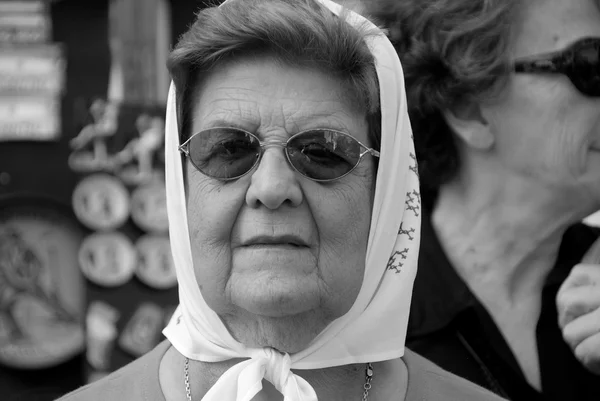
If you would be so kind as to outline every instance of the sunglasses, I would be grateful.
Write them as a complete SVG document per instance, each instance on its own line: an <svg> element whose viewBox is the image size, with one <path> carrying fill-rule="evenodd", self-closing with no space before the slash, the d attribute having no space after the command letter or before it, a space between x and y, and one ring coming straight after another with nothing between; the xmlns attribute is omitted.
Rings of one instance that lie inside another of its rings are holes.
<svg viewBox="0 0 600 401"><path fill-rule="evenodd" d="M566 75L577 89L584 95L591 97L600 97L600 38L585 38L577 41L565 49L555 52L522 58L514 62L514 71L520 73L556 73Z"/></svg>
<svg viewBox="0 0 600 401"><path fill-rule="evenodd" d="M380 156L379 152L364 145L350 135L342 132L326 129L314 129L297 133L284 142L278 141L261 142L255 135L240 129L232 128L209 128L193 135L179 147L179 151L189 158L194 167L206 176L225 181L234 180L246 175L258 164L266 147L279 146L284 149L289 164L298 172L309 179L320 182L327 182L342 178L355 169L365 155Z"/></svg>

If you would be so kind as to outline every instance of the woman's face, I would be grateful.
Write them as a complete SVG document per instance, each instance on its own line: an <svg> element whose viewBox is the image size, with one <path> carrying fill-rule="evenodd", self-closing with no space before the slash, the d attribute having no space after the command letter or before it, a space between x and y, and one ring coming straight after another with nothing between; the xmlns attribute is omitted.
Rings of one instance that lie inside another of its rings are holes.
<svg viewBox="0 0 600 401"><path fill-rule="evenodd" d="M257 168L235 181L224 182L204 176L188 162L186 169L188 222L196 279L206 302L221 318L235 339L248 346L268 346L290 353L303 349L329 323L347 312L357 297L363 277L374 187L374 169L372 157L365 157L353 172L337 181L322 183L309 180L291 168L281 147L267 147ZM345 91L338 80L319 71L285 66L266 58L237 60L219 66L205 78L195 98L192 125L193 133L211 127L237 127L255 134L263 141L285 141L295 133L312 128L328 128L346 132L364 144L368 144L366 114L355 109L344 98Z"/></svg>
<svg viewBox="0 0 600 401"><path fill-rule="evenodd" d="M483 115L490 124L495 140L495 151L508 169L547 188L564 199L571 198L584 208L591 209L600 208L600 98L586 97L575 88L566 76L559 74L519 74L511 74L506 90L499 99L483 106ZM516 58L560 50L583 37L600 37L600 11L597 0L522 0L527 4L522 12L523 20L517 31L511 57Z"/></svg>

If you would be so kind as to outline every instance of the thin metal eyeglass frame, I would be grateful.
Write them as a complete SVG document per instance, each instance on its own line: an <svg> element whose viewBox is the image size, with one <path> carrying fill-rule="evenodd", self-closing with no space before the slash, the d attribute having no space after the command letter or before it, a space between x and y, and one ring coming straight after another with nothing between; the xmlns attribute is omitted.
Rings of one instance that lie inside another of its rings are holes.
<svg viewBox="0 0 600 401"><path fill-rule="evenodd" d="M513 63L513 71L517 73L542 73L561 74L566 76L577 90L586 96L593 97L599 97L600 93L586 93L580 89L571 76L576 72L569 68L578 49L594 43L600 52L600 38L592 37L580 39L561 50L517 58Z"/></svg>
<svg viewBox="0 0 600 401"><path fill-rule="evenodd" d="M263 142L255 135L242 129L230 127L212 127L205 130L200 131L190 136L183 144L179 145L178 150L190 159L191 164L201 173L209 177L223 181L230 181L238 179L250 173L259 165L266 148L273 146L282 147L289 165L297 172L304 177L317 182L331 182L342 178L351 173L360 163L365 155L369 154L375 157L380 157L380 152L374 149L368 147L349 134L344 132L331 129L318 128L302 131L295 134L285 141L275 141ZM338 177L327 179L317 179L307 176L297 169L291 161L288 151L288 143L300 135L315 131L325 131L332 132L346 136L357 142L365 151L360 153L358 161L349 171ZM251 136L259 143L260 151L256 160L250 169L245 173L235 177L227 178L223 178L211 176L202 171L198 166L196 166L190 157L189 148L190 141L196 136L214 129L221 129L234 130Z"/></svg>

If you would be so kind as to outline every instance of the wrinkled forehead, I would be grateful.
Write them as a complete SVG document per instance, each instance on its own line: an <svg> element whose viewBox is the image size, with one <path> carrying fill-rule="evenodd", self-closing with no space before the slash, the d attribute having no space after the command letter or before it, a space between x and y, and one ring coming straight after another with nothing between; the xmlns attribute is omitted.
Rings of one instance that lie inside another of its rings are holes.
<svg viewBox="0 0 600 401"><path fill-rule="evenodd" d="M266 54L258 57L237 57L221 62L207 74L198 75L194 90L190 95L190 121L193 133L203 129L219 126L231 126L249 131L260 136L262 132L256 130L262 126L279 126L285 128L290 135L311 128L327 128L347 132L355 125L366 120L368 106L363 93L346 81L321 68L280 63L275 57Z"/></svg>

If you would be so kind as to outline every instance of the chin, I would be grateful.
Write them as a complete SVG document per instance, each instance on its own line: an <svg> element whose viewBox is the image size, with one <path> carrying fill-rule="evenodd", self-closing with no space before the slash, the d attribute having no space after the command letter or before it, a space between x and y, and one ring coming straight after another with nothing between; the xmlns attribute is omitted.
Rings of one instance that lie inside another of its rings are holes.
<svg viewBox="0 0 600 401"><path fill-rule="evenodd" d="M241 302L236 304L249 313L261 317L278 319L289 317L300 316L310 312L320 307L319 298L314 292L307 289L303 292L291 289L288 291L274 291L266 296L251 296L247 297Z"/></svg>

